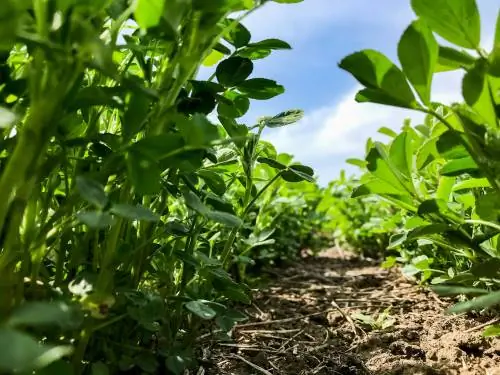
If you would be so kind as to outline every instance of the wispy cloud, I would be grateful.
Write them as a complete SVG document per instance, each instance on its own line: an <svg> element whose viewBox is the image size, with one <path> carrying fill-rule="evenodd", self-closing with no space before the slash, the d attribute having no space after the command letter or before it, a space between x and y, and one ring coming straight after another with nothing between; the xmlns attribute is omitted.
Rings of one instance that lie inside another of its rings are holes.
<svg viewBox="0 0 500 375"><path fill-rule="evenodd" d="M400 129L405 119L409 117L415 125L423 119L423 115L418 112L376 104L355 102L354 97L360 87L356 86L331 105L317 109L306 115L302 121L292 126L265 133L265 138L273 142L280 151L294 154L298 160L314 166L323 183L334 177L344 166L344 160L350 157L363 157L365 142L369 137L377 139L384 137L378 133L378 129L383 126L396 130ZM448 104L461 100L460 81L461 74L454 72L438 74L435 80L432 100Z"/></svg>

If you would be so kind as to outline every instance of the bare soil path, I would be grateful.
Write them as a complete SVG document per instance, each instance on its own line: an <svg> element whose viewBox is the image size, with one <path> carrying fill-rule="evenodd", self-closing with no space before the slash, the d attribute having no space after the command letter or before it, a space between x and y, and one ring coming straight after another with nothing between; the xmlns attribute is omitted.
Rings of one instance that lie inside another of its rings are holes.
<svg viewBox="0 0 500 375"><path fill-rule="evenodd" d="M203 343L203 365L197 374L228 375L324 375L328 374L357 375L407 374L500 375L500 339L483 339L481 327L493 317L449 316L444 311L453 301L440 299L431 292L426 291L407 280L396 270L383 270L375 263L338 250L330 250L315 258L307 258L288 269L273 271L273 277L267 287L255 293L255 303L246 310L251 320L234 328L231 340L225 341L212 337ZM353 317L358 313L376 317L390 306L389 315L374 327L362 323Z"/></svg>

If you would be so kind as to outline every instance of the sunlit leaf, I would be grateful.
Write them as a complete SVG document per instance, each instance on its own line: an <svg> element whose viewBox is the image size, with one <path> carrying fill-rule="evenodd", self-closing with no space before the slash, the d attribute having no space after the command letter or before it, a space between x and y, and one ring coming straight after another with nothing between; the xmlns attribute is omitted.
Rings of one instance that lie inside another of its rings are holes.
<svg viewBox="0 0 500 375"><path fill-rule="evenodd" d="M187 309L201 318L204 319L208 320L213 318L216 316L216 312L204 302L199 300L197 301L191 301L187 303L185 305Z"/></svg>
<svg viewBox="0 0 500 375"><path fill-rule="evenodd" d="M157 26L160 22L163 11L165 0L137 0L135 3L135 10L134 14L136 22L138 23L141 28L145 29Z"/></svg>
<svg viewBox="0 0 500 375"><path fill-rule="evenodd" d="M475 0L412 0L411 5L416 14L426 22L435 32L448 41L465 48L475 49L480 45L480 18L478 8Z"/></svg>
<svg viewBox="0 0 500 375"><path fill-rule="evenodd" d="M404 75L386 56L375 50L369 49L354 53L346 57L340 62L339 66L350 73L362 84L368 89L362 91L362 98L379 103L397 105L408 108L414 108L416 105L415 99L410 87Z"/></svg>
<svg viewBox="0 0 500 375"><path fill-rule="evenodd" d="M438 53L439 47L429 27L419 20L413 22L404 32L398 46L398 56L403 68L403 71L419 95L420 99L426 104L429 104L431 99L431 87L433 75L438 58Z"/></svg>

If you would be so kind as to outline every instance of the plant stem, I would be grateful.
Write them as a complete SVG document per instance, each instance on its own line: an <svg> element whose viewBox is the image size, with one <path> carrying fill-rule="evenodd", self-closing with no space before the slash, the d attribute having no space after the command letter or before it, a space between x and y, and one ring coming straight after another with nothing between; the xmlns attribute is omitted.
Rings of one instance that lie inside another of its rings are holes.
<svg viewBox="0 0 500 375"><path fill-rule="evenodd" d="M260 197L269 187L281 177L281 173L282 172L278 173L269 181L266 184L247 205L244 211L245 216L248 212Z"/></svg>
<svg viewBox="0 0 500 375"><path fill-rule="evenodd" d="M77 347L73 355L72 361L74 373L76 375L80 375L84 372L84 367L82 364L85 354L91 335L92 330L91 327L91 323L87 322L81 332Z"/></svg>

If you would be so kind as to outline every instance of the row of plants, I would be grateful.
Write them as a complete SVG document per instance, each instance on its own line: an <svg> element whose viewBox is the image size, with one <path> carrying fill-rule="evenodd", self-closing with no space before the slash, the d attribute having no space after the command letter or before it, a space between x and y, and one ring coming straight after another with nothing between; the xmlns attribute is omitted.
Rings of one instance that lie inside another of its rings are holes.
<svg viewBox="0 0 500 375"><path fill-rule="evenodd" d="M314 211L321 197L312 169L295 161L291 155L278 153L273 145L260 139L264 129L285 126L300 120L302 111L293 110L262 118L252 127L237 122L248 111L252 100L266 100L283 93L285 88L269 78L251 77L255 63L278 50L289 50L291 45L279 39L254 40L241 21L271 0L3 0L0 9L0 313L0 374L115 374L180 373L196 364L195 345L202 329L213 323L226 332L246 317L230 306L251 301L251 290L245 282L248 268L296 257L302 247L320 246L309 234L321 227L321 219ZM196 79L203 64L215 71L208 80ZM295 3L299 0L272 0L277 3ZM216 113L216 122L206 118Z"/></svg>
<svg viewBox="0 0 500 375"><path fill-rule="evenodd" d="M338 66L353 76L364 87L355 95L358 102L369 102L409 109L425 113L424 122L414 126L408 120L398 133L384 127L380 131L388 136L386 143L368 140L365 160L352 159L348 161L365 171L352 193L353 197L374 196L402 212L401 227L391 238L389 248L396 255L387 258L385 265L404 264L404 271L434 285L435 290L444 295L466 295L474 298L456 304L449 312L487 311L500 303L500 153L500 12L495 32L493 49L487 51L481 47L481 28L480 15L475 0L412 0L410 5L418 18L404 31L397 48L400 68L380 52L370 49L353 53L342 60ZM446 105L432 101L432 82L435 74L455 70L463 72L462 88L463 102ZM485 331L486 335L500 334L500 326L491 326Z"/></svg>
<svg viewBox="0 0 500 375"><path fill-rule="evenodd" d="M322 232L329 234L335 246L339 248L348 249L364 256L379 259L384 257L392 235L401 227L403 213L389 203L380 200L376 197L368 195L359 197L351 197L353 191L359 184L359 179L354 176L347 177L345 171L341 171L340 176L336 179L330 182L321 194L321 200L317 207L318 214L322 214Z"/></svg>

